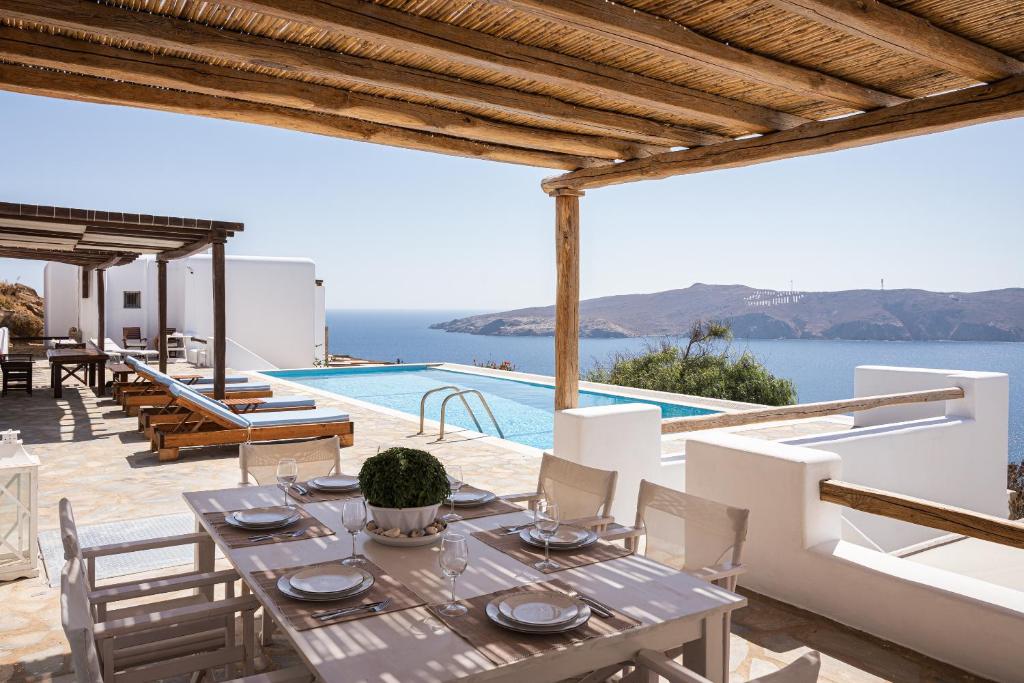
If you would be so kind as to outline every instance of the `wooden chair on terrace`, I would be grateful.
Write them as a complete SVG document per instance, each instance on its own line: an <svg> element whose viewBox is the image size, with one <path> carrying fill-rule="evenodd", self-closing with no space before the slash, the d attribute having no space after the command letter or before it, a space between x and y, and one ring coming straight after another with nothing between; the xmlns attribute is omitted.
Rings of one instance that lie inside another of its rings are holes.
<svg viewBox="0 0 1024 683"><path fill-rule="evenodd" d="M141 336L141 327L123 327L122 346L126 349L146 349L148 346L148 339Z"/></svg>
<svg viewBox="0 0 1024 683"><path fill-rule="evenodd" d="M0 355L0 373L2 373L2 387L0 387L0 396L6 396L9 390L14 389L23 390L32 395L33 365L32 355L27 353Z"/></svg>
<svg viewBox="0 0 1024 683"><path fill-rule="evenodd" d="M184 422L173 425L153 425L154 444L160 460L177 460L181 448L218 445L227 445L333 436L338 436L341 447L352 446L354 427L347 414L332 408L320 408L296 411L270 411L240 414L232 411L222 404L186 386L174 384L166 388L179 405L191 411L192 415Z"/></svg>
<svg viewBox="0 0 1024 683"><path fill-rule="evenodd" d="M710 683L710 681L663 654L652 650L640 650L632 662L638 667L635 671L622 679L622 683L646 683L651 680L649 673L656 674L669 683ZM812 650L778 671L750 680L749 683L817 683L820 667L820 653Z"/></svg>
<svg viewBox="0 0 1024 683"><path fill-rule="evenodd" d="M298 481L307 481L312 478L341 471L340 459L341 447L339 438L335 435L327 438L291 443L266 444L244 443L239 448L239 462L241 473L241 486L249 483L250 478L259 485L276 483L276 470L278 462L284 458L294 459L298 466Z"/></svg>
<svg viewBox="0 0 1024 683"><path fill-rule="evenodd" d="M538 500L544 498L557 504L562 520L574 520L600 529L614 520L610 515L619 473L586 466L560 458L548 453L543 453L538 480L537 491L502 497L509 502L527 502L532 510Z"/></svg>
<svg viewBox="0 0 1024 683"><path fill-rule="evenodd" d="M80 546L70 503L64 498L58 506L66 561L62 575L62 622L71 647L78 680L107 681L147 681L222 666L241 665L244 673L251 673L255 651L254 613L260 604L251 596L234 597L234 586L239 577L234 570L188 573L99 586L95 583L94 560L100 557L211 540L203 533L85 548ZM242 645L236 643L236 615L242 615ZM224 599L212 599L213 588L223 585ZM134 603L141 599L148 602L112 609L110 605L127 601ZM191 593L182 597L167 597L184 592ZM83 672L92 672L88 678L82 678Z"/></svg>

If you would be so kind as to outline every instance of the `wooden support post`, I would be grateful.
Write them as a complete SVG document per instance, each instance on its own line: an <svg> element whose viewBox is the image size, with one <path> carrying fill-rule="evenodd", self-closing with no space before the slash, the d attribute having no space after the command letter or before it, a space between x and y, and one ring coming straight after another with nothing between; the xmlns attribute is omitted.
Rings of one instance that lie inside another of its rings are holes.
<svg viewBox="0 0 1024 683"><path fill-rule="evenodd" d="M157 263L158 305L158 335L159 369L163 374L167 372L168 353L167 346L167 262L158 258Z"/></svg>
<svg viewBox="0 0 1024 683"><path fill-rule="evenodd" d="M106 269L100 267L96 272L97 328L97 342L101 353L105 352L105 277ZM105 384L105 364L100 363L98 370L95 389L98 395L103 395Z"/></svg>
<svg viewBox="0 0 1024 683"><path fill-rule="evenodd" d="M579 197L584 196L582 191L561 189L551 193L556 202L556 269L555 340L555 410L575 408L578 404L579 360Z"/></svg>
<svg viewBox="0 0 1024 683"><path fill-rule="evenodd" d="M212 243L212 273L214 332L213 348L214 364L214 399L223 399L225 395L226 324L225 277L225 240L224 236L217 236Z"/></svg>

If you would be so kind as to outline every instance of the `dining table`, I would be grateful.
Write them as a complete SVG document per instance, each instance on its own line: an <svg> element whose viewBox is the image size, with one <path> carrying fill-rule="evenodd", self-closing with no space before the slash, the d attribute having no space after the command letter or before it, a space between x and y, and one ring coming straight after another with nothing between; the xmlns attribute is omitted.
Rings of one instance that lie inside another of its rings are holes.
<svg viewBox="0 0 1024 683"><path fill-rule="evenodd" d="M477 647L438 617L429 606L448 602L450 584L438 567L438 544L416 547L392 547L371 539L365 530L356 537L356 551L423 604L342 622L299 628L290 620L276 587L261 578L271 571L343 560L352 552L350 536L342 524L342 499L300 504L302 510L322 531L239 548L223 525L223 513L284 504L282 489L276 486L251 486L183 493L186 502L197 518L197 530L209 533L212 543L198 545L196 570L213 571L215 545L240 576L311 671L322 681L369 682L516 681L555 682L628 661L641 649L669 652L681 648L686 666L718 683L728 680L728 625L731 612L746 605L745 597L634 553L546 574L470 534L531 522L533 513L523 510L451 522L447 529L467 536L470 563L457 582L457 598L466 600L517 587L553 581L608 606L631 621L631 627L556 647L546 647L546 635L529 635L536 640L535 653L509 661L495 661L494 653Z"/></svg>

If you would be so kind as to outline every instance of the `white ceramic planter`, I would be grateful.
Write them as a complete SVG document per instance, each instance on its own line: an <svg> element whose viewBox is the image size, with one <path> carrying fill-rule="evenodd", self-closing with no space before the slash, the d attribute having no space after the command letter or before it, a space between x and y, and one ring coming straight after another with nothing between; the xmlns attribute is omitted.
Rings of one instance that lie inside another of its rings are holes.
<svg viewBox="0 0 1024 683"><path fill-rule="evenodd" d="M397 527L404 533L408 533L413 530L423 528L435 521L440 504L414 508L382 508L367 504L367 506L376 525L385 530Z"/></svg>

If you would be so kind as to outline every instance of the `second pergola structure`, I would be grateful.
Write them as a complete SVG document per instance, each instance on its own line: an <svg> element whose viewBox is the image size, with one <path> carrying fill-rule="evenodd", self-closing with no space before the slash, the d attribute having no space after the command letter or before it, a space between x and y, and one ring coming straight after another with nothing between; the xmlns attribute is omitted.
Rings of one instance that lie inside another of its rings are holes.
<svg viewBox="0 0 1024 683"><path fill-rule="evenodd" d="M212 257L214 392L216 398L224 398L226 339L225 246L227 239L243 229L242 223L0 202L0 257L58 262L79 266L82 271L82 298L90 297L89 282L95 272L97 315L97 339L101 352L105 347L106 330L105 309L105 275L108 268L125 265L146 254L155 256L157 265L158 329L159 366L161 371L167 371L167 262L210 249ZM99 391L103 391L104 380L102 373L98 380ZM46 296L60 296L49 291Z"/></svg>
<svg viewBox="0 0 1024 683"><path fill-rule="evenodd" d="M216 2L145 0L5 0L0 6L0 89L45 96L154 109L269 125L335 137L569 171L542 184L556 203L556 409L574 408L578 400L579 198L589 189L838 150L1018 116L1024 111L1024 19L1018 0L668 0L223 0Z"/></svg>

